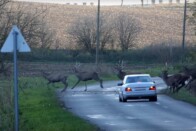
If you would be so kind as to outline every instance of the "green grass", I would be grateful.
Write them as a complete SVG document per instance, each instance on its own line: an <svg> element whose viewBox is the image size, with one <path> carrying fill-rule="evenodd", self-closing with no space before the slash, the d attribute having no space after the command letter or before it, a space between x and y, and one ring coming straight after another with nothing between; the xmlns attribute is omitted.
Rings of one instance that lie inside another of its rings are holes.
<svg viewBox="0 0 196 131"><path fill-rule="evenodd" d="M13 105L12 100L13 102L12 97L13 99L12 95L13 96L11 89L12 85L8 80L8 78L5 78L0 76L0 131L9 131L13 130L13 120L14 122L13 113Z"/></svg>
<svg viewBox="0 0 196 131"><path fill-rule="evenodd" d="M183 88L177 93L172 93L168 94L169 96L175 99L181 100L192 104L195 105L196 105L196 96L192 94L184 88Z"/></svg>
<svg viewBox="0 0 196 131"><path fill-rule="evenodd" d="M96 131L97 129L98 128L93 125L89 124L88 122L77 117L68 111L61 107L56 95L55 90L58 89L51 86L50 85L49 89L47 88L45 79L40 78L20 78L20 89L22 88L23 88L24 93L20 90L19 97L19 102L20 126L20 130L23 131L31 131L29 130L36 131L81 131L81 129L87 131ZM60 84L54 84L57 86L63 86Z"/></svg>

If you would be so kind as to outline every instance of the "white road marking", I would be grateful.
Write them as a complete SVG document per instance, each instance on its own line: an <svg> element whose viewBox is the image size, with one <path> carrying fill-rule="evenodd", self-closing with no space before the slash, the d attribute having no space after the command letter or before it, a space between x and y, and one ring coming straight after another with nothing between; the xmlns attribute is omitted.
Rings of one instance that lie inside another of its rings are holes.
<svg viewBox="0 0 196 131"><path fill-rule="evenodd" d="M123 106L134 107L135 105L128 104L130 105L125 105Z"/></svg>
<svg viewBox="0 0 196 131"><path fill-rule="evenodd" d="M97 114L95 115L87 115L87 117L95 119L105 119L106 117L101 114Z"/></svg>
<svg viewBox="0 0 196 131"><path fill-rule="evenodd" d="M158 105L160 105L160 103L158 102L155 103Z"/></svg>
<svg viewBox="0 0 196 131"><path fill-rule="evenodd" d="M175 121L170 120L166 120L163 122L167 123L171 123Z"/></svg>
<svg viewBox="0 0 196 131"><path fill-rule="evenodd" d="M125 118L130 119L132 120L135 119L138 119L135 117L129 116Z"/></svg>
<svg viewBox="0 0 196 131"><path fill-rule="evenodd" d="M114 124L116 123L110 123L112 122L108 123L105 124L109 125L118 125L118 123Z"/></svg>

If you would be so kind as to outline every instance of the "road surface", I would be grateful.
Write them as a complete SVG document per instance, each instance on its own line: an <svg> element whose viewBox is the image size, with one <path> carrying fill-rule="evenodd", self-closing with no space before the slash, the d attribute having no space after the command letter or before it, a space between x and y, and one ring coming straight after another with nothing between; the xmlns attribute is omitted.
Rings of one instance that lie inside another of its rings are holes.
<svg viewBox="0 0 196 131"><path fill-rule="evenodd" d="M91 122L92 123L97 125L101 130L106 131L196 131L196 106L186 103L181 101L175 100L163 94L158 94L158 102L150 102L147 100L131 100L125 103L118 102L118 95L116 91L119 87L116 86L118 82L114 81L109 82L103 82L104 89L100 89L99 84L92 85L88 85L88 91L84 93L84 87L77 87L73 90L69 89L63 94L61 94L61 98L63 101L67 109L82 118ZM160 91L166 88L166 87L160 78L156 77L153 79L156 81L158 90Z"/></svg>

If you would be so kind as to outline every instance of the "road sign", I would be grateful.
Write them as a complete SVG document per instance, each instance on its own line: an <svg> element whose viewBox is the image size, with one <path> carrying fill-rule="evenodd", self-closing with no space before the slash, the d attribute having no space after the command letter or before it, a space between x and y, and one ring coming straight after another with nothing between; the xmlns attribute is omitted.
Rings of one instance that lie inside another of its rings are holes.
<svg viewBox="0 0 196 131"><path fill-rule="evenodd" d="M20 52L29 52L31 51L27 43L22 35L20 31L16 25L14 25L7 38L4 44L3 45L2 49L1 47L1 52L3 53L10 52L14 52L14 37L16 34L17 39L16 44L17 42L17 50Z"/></svg>
<svg viewBox="0 0 196 131"><path fill-rule="evenodd" d="M22 52L30 52L30 49L28 45L25 40L20 31L15 24L12 28L12 29L7 38L2 48L1 47L1 52L4 53L9 52L13 52L14 64L14 101L15 113L14 111L15 115L15 131L18 131L19 129L19 119L18 102L18 75L17 58L17 51Z"/></svg>

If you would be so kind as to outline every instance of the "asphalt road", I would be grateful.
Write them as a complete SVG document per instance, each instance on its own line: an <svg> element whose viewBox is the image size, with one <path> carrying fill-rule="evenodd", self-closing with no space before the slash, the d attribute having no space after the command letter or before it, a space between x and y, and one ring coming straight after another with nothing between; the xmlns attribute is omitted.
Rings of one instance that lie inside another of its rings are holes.
<svg viewBox="0 0 196 131"><path fill-rule="evenodd" d="M73 90L69 89L63 94L61 94L61 98L64 102L64 104L68 110L72 112L82 118L92 123L97 125L101 130L106 131L196 131L196 106L180 101L175 100L163 94L158 94L158 102L150 102L147 100L131 100L125 103L118 102L118 95L115 91L120 87L116 87L117 81L112 81L110 82L103 82L104 89L100 89L99 84L92 85L88 85L88 91L84 93L84 87L77 87ZM156 77L154 79L157 84L158 92L166 88L166 87L160 78Z"/></svg>

